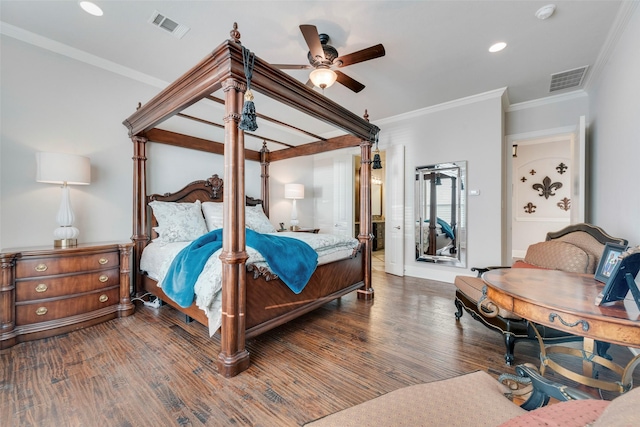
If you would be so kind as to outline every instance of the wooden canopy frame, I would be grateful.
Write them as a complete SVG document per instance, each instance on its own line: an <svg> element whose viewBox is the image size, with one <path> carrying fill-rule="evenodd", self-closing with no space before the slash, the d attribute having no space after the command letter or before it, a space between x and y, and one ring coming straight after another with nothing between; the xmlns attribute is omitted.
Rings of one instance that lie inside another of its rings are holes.
<svg viewBox="0 0 640 427"><path fill-rule="evenodd" d="M372 299L374 290L371 286L372 223L371 218L371 145L379 131L378 127L368 122L367 117L361 118L255 56L251 86L253 90L345 131L348 135L271 152L264 146L260 152L244 149L245 132L238 128L246 89L242 48L235 23L229 39L220 45L196 65L144 105L122 123L128 128L134 146L133 201L133 231L135 284L141 281L139 266L140 255L150 239L147 233L146 142L151 141L216 153L224 155L224 208L222 260L222 307L221 350L217 359L219 372L225 376L233 376L249 367L249 354L245 347L246 272L245 217L245 160L261 161L262 182L261 195L267 215L269 210L269 163L274 161L348 147L361 146L360 189L360 213L361 225L358 237L363 249L364 283L358 291L358 299ZM224 93L224 144L157 129L156 126L202 99L212 99L211 94L221 89Z"/></svg>

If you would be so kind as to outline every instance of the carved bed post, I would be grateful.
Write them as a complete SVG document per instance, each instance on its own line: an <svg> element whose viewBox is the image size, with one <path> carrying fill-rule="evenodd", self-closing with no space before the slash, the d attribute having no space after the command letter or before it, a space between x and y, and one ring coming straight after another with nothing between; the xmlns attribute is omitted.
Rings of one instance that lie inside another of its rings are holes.
<svg viewBox="0 0 640 427"><path fill-rule="evenodd" d="M134 244L134 254L131 267L135 273L133 287L133 291L136 293L142 280L142 273L139 267L139 263L142 252L149 239L147 232L146 185L146 148L147 138L138 136L131 137L134 149L133 160L133 221L134 227L131 239Z"/></svg>
<svg viewBox="0 0 640 427"><path fill-rule="evenodd" d="M224 377L232 377L248 368L250 361L249 354L245 347L246 269L245 263L248 258L245 245L245 205L244 132L239 129L245 84L231 78L223 82L223 90L225 94L225 107L224 182L223 245L220 257L222 264L222 304L221 349L217 360L218 370Z"/></svg>
<svg viewBox="0 0 640 427"><path fill-rule="evenodd" d="M363 288L358 289L357 293L358 299L372 300L374 296L374 290L372 287L372 265L371 260L373 235L372 231L371 186L371 149L372 145L371 141L363 140L360 145L361 151L360 186L360 231L358 237L363 246L364 280ZM365 111L364 119L368 121L368 113Z"/></svg>
<svg viewBox="0 0 640 427"><path fill-rule="evenodd" d="M269 164L270 166L269 157L269 151L267 147L266 141L263 141L263 145L260 152L261 172L261 181L262 185L261 192L261 197L263 204L263 209L267 217L269 217Z"/></svg>

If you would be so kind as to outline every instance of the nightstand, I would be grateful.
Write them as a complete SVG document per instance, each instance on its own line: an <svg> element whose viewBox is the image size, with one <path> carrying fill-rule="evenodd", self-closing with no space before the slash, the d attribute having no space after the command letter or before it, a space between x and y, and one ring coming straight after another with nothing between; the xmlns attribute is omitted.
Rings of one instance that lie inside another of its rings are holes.
<svg viewBox="0 0 640 427"><path fill-rule="evenodd" d="M319 231L319 229L317 228L298 228L294 230L286 229L276 230L279 232L287 232L285 231L294 232L304 232L317 234Z"/></svg>
<svg viewBox="0 0 640 427"><path fill-rule="evenodd" d="M0 254L0 308L0 349L8 348L20 342L53 336L96 324L107 320L132 314L135 308L130 299L130 269L133 243L106 243L102 244L82 244L74 247L60 248L44 247L12 249Z"/></svg>

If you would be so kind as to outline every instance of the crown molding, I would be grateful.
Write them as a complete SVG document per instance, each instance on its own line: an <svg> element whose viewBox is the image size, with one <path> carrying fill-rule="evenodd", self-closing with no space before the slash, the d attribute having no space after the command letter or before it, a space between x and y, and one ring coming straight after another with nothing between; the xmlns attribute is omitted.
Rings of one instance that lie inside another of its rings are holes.
<svg viewBox="0 0 640 427"><path fill-rule="evenodd" d="M499 89L494 90L458 99L435 105L426 107L420 109L390 117L376 121L376 124L384 125L393 123L404 120L420 117L437 112L442 111L491 99L502 98L508 88L504 87Z"/></svg>
<svg viewBox="0 0 640 427"><path fill-rule="evenodd" d="M568 93L556 95L529 101L527 101L511 105L507 108L505 110L506 113L533 108L561 102L577 99L589 97L585 90L581 89L574 91Z"/></svg>
<svg viewBox="0 0 640 427"><path fill-rule="evenodd" d="M632 16L640 4L637 0L631 1L623 1L617 15L606 39L591 70L587 75L583 86L585 91L589 91L598 80L615 49L622 35L626 29Z"/></svg>
<svg viewBox="0 0 640 427"><path fill-rule="evenodd" d="M162 89L166 87L169 83L148 75L91 54L25 30L7 23L0 21L0 34L4 35L29 44L76 60L105 70L143 83L148 85Z"/></svg>

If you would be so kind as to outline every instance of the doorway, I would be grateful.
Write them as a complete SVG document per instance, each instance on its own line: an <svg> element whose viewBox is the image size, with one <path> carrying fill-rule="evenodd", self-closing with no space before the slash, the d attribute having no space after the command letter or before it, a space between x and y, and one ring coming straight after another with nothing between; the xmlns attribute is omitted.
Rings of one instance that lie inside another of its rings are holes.
<svg viewBox="0 0 640 427"><path fill-rule="evenodd" d="M551 129L544 135L509 137L507 147L511 165L507 170L510 195L509 199L511 216L509 223L511 230L510 249L507 262L524 258L529 245L546 240L546 232L558 230L570 224L584 222L586 201L585 194L585 124L584 117L580 117L578 125L574 128Z"/></svg>
<svg viewBox="0 0 640 427"><path fill-rule="evenodd" d="M386 163L386 152L380 151L380 158L383 169L373 169L371 173L371 200L373 236L372 253L375 262L377 260L382 262L382 270L384 270L385 230L385 216L386 188L384 166ZM360 226L360 178L361 156L356 156L355 160L354 201L354 223L355 237L359 236Z"/></svg>

